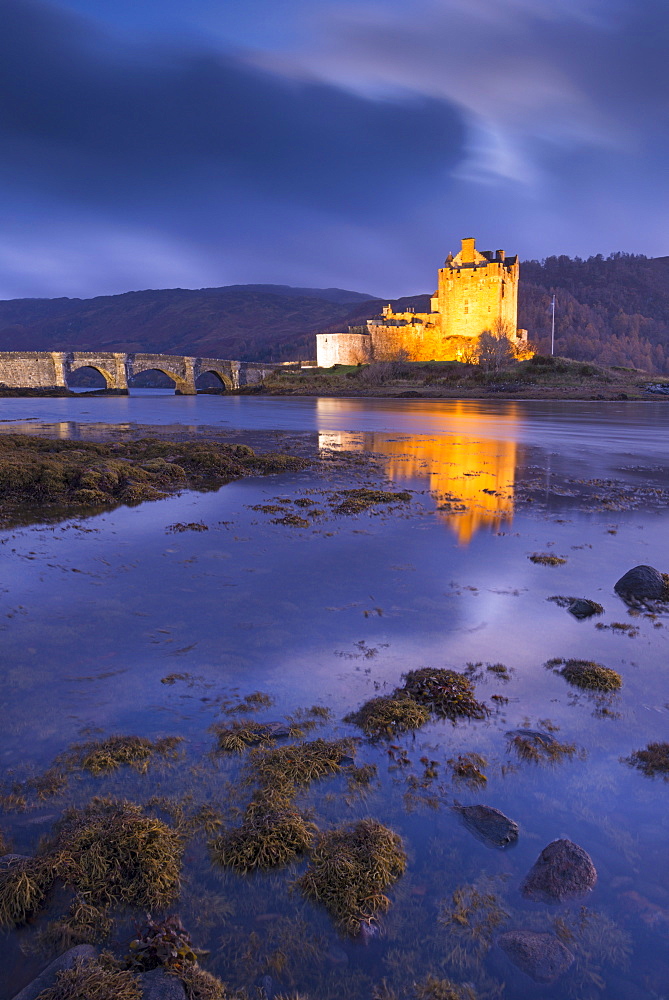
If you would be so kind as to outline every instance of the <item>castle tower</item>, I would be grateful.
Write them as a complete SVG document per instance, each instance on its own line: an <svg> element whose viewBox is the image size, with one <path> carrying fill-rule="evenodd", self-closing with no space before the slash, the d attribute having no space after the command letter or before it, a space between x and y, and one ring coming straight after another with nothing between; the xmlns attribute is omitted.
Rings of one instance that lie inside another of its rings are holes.
<svg viewBox="0 0 669 1000"><path fill-rule="evenodd" d="M478 252L473 238L466 238L461 240L461 251L454 257L449 256L438 274L438 289L432 300L432 310L441 314L441 336L477 337L485 330L496 332L506 331L510 337L516 337L519 269L518 256L506 257L503 250Z"/></svg>

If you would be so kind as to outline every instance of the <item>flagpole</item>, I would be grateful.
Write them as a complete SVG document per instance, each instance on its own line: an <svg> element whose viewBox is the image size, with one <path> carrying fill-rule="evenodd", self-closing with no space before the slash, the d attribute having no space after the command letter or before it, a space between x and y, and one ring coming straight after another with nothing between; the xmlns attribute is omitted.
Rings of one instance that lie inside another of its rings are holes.
<svg viewBox="0 0 669 1000"><path fill-rule="evenodd" d="M555 325L555 295L553 292L552 299L552 315L551 338L551 356L555 355L554 354L554 347Z"/></svg>

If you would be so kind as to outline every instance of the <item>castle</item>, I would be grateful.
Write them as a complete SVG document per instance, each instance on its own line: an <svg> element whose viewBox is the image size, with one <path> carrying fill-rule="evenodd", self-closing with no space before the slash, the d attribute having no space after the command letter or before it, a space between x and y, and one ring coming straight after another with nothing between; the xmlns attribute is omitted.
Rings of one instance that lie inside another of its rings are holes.
<svg viewBox="0 0 669 1000"><path fill-rule="evenodd" d="M503 250L477 252L474 237L461 240L461 251L454 258L450 253L438 274L438 287L431 299L431 313L406 312L394 313L390 305L385 307L381 318L369 319L364 327L351 327L347 333L317 334L317 363L319 367L330 367L336 364L350 365L402 357L412 361L449 360L472 360L480 334L485 331L509 337L517 356L527 351L527 331L517 329L517 308L519 265L517 256L506 257Z"/></svg>

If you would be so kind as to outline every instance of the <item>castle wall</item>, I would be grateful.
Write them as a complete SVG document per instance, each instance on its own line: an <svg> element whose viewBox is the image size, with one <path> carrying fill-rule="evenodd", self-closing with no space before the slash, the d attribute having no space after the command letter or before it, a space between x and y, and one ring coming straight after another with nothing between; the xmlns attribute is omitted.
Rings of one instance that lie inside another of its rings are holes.
<svg viewBox="0 0 669 1000"><path fill-rule="evenodd" d="M469 267L446 267L439 270L438 302L443 337L454 336L478 337L484 330L495 330L500 321L507 327L511 335L515 335L517 319L518 264L508 266L503 263L493 262Z"/></svg>
<svg viewBox="0 0 669 1000"><path fill-rule="evenodd" d="M317 361L318 367L330 367L336 364L353 365L368 363L371 359L371 338L368 334L348 333L328 333L316 335Z"/></svg>

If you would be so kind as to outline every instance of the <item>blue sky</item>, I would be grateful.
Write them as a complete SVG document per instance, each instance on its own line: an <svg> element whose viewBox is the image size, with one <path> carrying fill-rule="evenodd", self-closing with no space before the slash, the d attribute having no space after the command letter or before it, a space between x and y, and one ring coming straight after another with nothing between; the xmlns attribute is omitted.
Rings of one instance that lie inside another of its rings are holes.
<svg viewBox="0 0 669 1000"><path fill-rule="evenodd" d="M669 254L669 59L669 6L662 0L415 0L410 4L396 0L273 0L51 0L0 0L0 297L104 294L145 287L193 287L248 282L347 287L387 297L431 290L439 263L464 235L476 235L479 246L532 257L626 250L656 256Z"/></svg>

